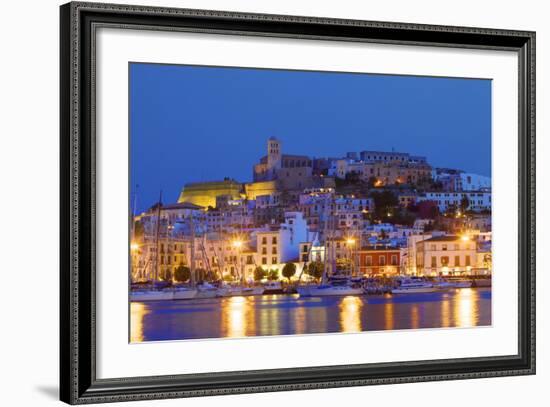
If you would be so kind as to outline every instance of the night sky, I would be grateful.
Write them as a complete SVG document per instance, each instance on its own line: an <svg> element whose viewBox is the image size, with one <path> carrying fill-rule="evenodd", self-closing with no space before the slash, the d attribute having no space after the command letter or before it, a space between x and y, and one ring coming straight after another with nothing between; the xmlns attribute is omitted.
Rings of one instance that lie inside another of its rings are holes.
<svg viewBox="0 0 550 407"><path fill-rule="evenodd" d="M349 151L374 150L406 152L427 157L432 166L456 168L483 175L491 176L491 81L487 80L272 70L184 66L132 63L130 67L130 96L131 194L133 201L137 186L137 210L143 211L156 202L162 189L164 203L176 202L183 185L188 182L218 180L228 177L244 182L252 180L252 167L266 152L266 139L273 135L283 142L283 153L308 155L314 157L342 157Z"/></svg>

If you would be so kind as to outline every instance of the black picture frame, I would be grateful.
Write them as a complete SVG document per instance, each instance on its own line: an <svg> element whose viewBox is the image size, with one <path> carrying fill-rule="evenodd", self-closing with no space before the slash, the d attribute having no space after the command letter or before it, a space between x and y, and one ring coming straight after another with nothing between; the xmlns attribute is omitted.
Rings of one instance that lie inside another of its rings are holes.
<svg viewBox="0 0 550 407"><path fill-rule="evenodd" d="M73 2L60 6L60 144L61 154L60 177L61 189L60 202L60 399L71 404L107 402L337 387L531 374L535 374L535 32L351 20L120 5ZM191 31L245 35L332 40L515 51L519 57L519 169L518 297L519 301L518 354L505 356L442 360L348 365L181 375L102 379L96 379L95 306L96 302L95 281L95 100L94 41L95 29L101 26L115 26L133 29Z"/></svg>

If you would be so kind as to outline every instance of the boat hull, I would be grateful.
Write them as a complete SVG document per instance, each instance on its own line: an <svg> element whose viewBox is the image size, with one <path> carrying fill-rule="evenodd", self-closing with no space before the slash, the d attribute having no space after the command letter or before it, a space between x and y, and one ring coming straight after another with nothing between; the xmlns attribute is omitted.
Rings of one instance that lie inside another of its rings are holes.
<svg viewBox="0 0 550 407"><path fill-rule="evenodd" d="M454 283L455 288L468 288L472 287L472 282L470 281L459 281Z"/></svg>
<svg viewBox="0 0 550 407"><path fill-rule="evenodd" d="M218 296L218 290L214 289L210 290L198 290L194 298L199 299L201 299L214 298Z"/></svg>
<svg viewBox="0 0 550 407"><path fill-rule="evenodd" d="M163 291L149 290L147 291L134 291L130 293L130 301L133 302L158 301L170 300L174 299L174 291Z"/></svg>
<svg viewBox="0 0 550 407"><path fill-rule="evenodd" d="M262 287L254 287L250 288L245 288L241 289L241 291L240 295L242 296L261 295L264 293L264 288Z"/></svg>
<svg viewBox="0 0 550 407"><path fill-rule="evenodd" d="M306 297L308 296L313 297L334 296L363 295L364 293L363 288L345 287L307 287L307 290L302 290L301 287L297 288L299 295Z"/></svg>
<svg viewBox="0 0 550 407"><path fill-rule="evenodd" d="M425 293L429 293L433 292L438 291L438 287L423 287L421 288L400 288L392 289L391 292L393 294L408 294Z"/></svg>
<svg viewBox="0 0 550 407"><path fill-rule="evenodd" d="M198 290L194 290L190 289L188 290L176 290L173 295L173 299L176 300L186 300L195 298Z"/></svg>

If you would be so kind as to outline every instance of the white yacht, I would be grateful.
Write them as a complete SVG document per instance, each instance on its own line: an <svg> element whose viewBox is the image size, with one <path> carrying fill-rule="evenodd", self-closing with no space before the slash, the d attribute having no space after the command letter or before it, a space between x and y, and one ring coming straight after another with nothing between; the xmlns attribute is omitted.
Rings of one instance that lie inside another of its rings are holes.
<svg viewBox="0 0 550 407"><path fill-rule="evenodd" d="M472 287L472 281L470 280L456 280L451 282L454 284L455 288L468 288Z"/></svg>
<svg viewBox="0 0 550 407"><path fill-rule="evenodd" d="M282 294L283 292L283 288L280 282L278 281L269 281L264 284L264 290L263 294Z"/></svg>
<svg viewBox="0 0 550 407"><path fill-rule="evenodd" d="M356 295L360 295L364 294L363 287L356 287L349 285L339 285L327 284L325 285L311 286L308 290L308 294L303 296L341 296ZM302 294L299 295L302 296Z"/></svg>
<svg viewBox="0 0 550 407"><path fill-rule="evenodd" d="M218 288L207 282L204 282L200 284L197 284L196 289L196 294L194 298L200 299L203 298L213 298L217 296L218 296Z"/></svg>
<svg viewBox="0 0 550 407"><path fill-rule="evenodd" d="M297 290L300 295L305 297L310 296L336 296L359 295L365 294L363 288L358 282L353 282L349 277L344 277L332 276L327 284L314 285L310 285L297 287Z"/></svg>
<svg viewBox="0 0 550 407"><path fill-rule="evenodd" d="M254 286L252 287L243 287L242 286L240 295L244 296L257 295L262 295L264 292L264 287L260 286Z"/></svg>
<svg viewBox="0 0 550 407"><path fill-rule="evenodd" d="M439 289L431 283L419 278L403 278L397 281L400 281L400 285L397 287L391 290L392 294L403 294L424 293L436 292Z"/></svg>
<svg viewBox="0 0 550 407"><path fill-rule="evenodd" d="M173 299L176 300L184 300L191 299L195 298L198 291L199 290L183 286L179 286L174 288Z"/></svg>
<svg viewBox="0 0 550 407"><path fill-rule="evenodd" d="M174 299L174 291L169 289L156 290L154 289L138 289L130 291L130 301L133 302L156 301L170 300Z"/></svg>
<svg viewBox="0 0 550 407"><path fill-rule="evenodd" d="M437 278L434 282L434 286L440 290L445 290L457 288L470 288L472 285L472 281L468 280L456 280L450 279L452 280L448 280L441 278Z"/></svg>
<svg viewBox="0 0 550 407"><path fill-rule="evenodd" d="M221 297L240 296L262 295L264 292L264 287L260 286L249 287L237 285L233 286L234 285L225 285L217 290L217 295Z"/></svg>
<svg viewBox="0 0 550 407"><path fill-rule="evenodd" d="M301 285L296 287L297 293L298 293L300 297L306 297L311 296L311 288L314 287L318 287L320 286L305 285Z"/></svg>
<svg viewBox="0 0 550 407"><path fill-rule="evenodd" d="M454 283L443 278L440 277L435 279L433 284L437 289L442 290L447 290L451 289L456 288Z"/></svg>

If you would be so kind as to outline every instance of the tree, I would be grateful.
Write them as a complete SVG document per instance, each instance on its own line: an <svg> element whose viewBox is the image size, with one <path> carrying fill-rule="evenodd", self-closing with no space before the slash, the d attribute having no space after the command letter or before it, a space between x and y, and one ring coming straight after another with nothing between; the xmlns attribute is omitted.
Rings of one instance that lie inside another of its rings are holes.
<svg viewBox="0 0 550 407"><path fill-rule="evenodd" d="M255 268L254 273L254 280L256 281L260 281L266 277L267 273L262 267L259 266Z"/></svg>
<svg viewBox="0 0 550 407"><path fill-rule="evenodd" d="M290 283L290 279L295 275L296 271L296 266L294 263L290 263L290 262L285 264L282 271L282 275L286 278L287 278L289 283Z"/></svg>
<svg viewBox="0 0 550 407"><path fill-rule="evenodd" d="M315 261L315 262L310 263L305 271L305 273L316 280L318 280L322 277L324 269L324 267L323 263L319 261Z"/></svg>
<svg viewBox="0 0 550 407"><path fill-rule="evenodd" d="M463 196L460 203L460 209L462 213L465 213L468 208L470 204L468 197L465 195L463 195Z"/></svg>
<svg viewBox="0 0 550 407"><path fill-rule="evenodd" d="M268 273L267 271L267 277L269 281L275 281L279 279L279 274L277 270L276 269L272 269L271 271L270 269Z"/></svg>
<svg viewBox="0 0 550 407"><path fill-rule="evenodd" d="M393 192L388 190L382 191L374 191L369 195L373 198L375 206L375 214L377 219L382 219L386 217L388 213L392 213L394 208L395 208L399 205L399 201L397 197Z"/></svg>
<svg viewBox="0 0 550 407"><path fill-rule="evenodd" d="M176 268L174 276L176 281L181 282L185 282L189 280L191 276L191 272L189 268L185 266L181 265L177 268Z"/></svg>

